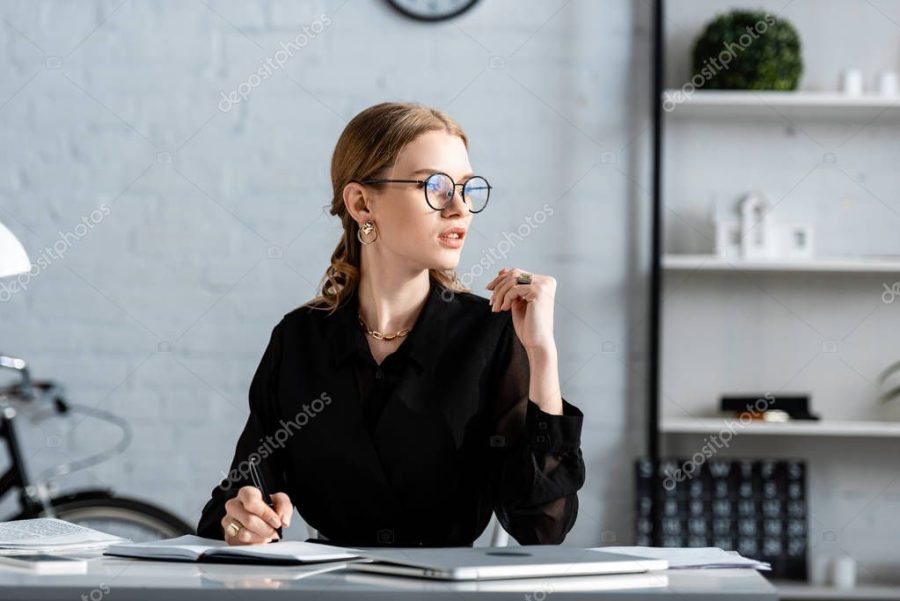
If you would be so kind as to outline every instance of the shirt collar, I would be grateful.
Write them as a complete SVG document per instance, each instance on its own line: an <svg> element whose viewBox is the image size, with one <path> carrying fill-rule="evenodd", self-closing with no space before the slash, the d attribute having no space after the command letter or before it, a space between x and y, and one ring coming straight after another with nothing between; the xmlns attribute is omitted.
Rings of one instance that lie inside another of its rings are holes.
<svg viewBox="0 0 900 601"><path fill-rule="evenodd" d="M430 288L424 305L413 327L396 352L405 356L422 369L429 369L434 367L441 344L436 344L446 336L449 310L455 301L455 294L444 294L446 288L429 277ZM358 319L358 290L354 290L353 294L339 307L335 315L337 330L334 340L332 366L341 364L366 345L365 334L361 331Z"/></svg>

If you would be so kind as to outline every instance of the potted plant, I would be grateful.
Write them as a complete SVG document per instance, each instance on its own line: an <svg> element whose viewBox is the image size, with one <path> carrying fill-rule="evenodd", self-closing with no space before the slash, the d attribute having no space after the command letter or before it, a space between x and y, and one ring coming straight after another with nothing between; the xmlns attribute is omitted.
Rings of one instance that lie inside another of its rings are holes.
<svg viewBox="0 0 900 601"><path fill-rule="evenodd" d="M747 90L796 90L803 71L800 38L794 26L786 20L762 11L734 10L718 16L708 24L695 42L692 55L694 75L692 82L696 88Z"/></svg>

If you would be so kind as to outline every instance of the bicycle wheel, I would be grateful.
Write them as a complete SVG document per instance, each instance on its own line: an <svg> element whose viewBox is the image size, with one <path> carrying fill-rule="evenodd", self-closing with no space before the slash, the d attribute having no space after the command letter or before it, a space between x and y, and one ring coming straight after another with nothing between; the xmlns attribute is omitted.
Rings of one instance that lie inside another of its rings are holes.
<svg viewBox="0 0 900 601"><path fill-rule="evenodd" d="M138 500L116 497L71 500L65 499L52 503L57 518L138 542L170 538L194 533L193 528L176 516L161 508Z"/></svg>

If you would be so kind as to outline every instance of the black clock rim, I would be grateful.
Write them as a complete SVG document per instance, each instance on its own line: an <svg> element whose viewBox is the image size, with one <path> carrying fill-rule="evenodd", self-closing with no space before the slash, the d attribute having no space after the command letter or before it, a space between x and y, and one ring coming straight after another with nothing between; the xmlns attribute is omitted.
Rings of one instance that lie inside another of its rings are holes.
<svg viewBox="0 0 900 601"><path fill-rule="evenodd" d="M394 0L387 0L388 4L396 11L404 16L418 21L427 22L438 22L448 20L456 17L471 9L480 0L469 0L468 3L452 12L445 15L435 16L425 16L412 12L401 6Z"/></svg>

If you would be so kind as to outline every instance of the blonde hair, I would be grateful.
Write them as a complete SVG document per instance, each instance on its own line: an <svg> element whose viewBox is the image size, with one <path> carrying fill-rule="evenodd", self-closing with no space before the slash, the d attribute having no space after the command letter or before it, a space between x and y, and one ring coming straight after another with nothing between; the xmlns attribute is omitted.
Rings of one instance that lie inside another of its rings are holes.
<svg viewBox="0 0 900 601"><path fill-rule="evenodd" d="M320 284L321 290L319 295L304 305L316 309L323 309L333 313L358 287L360 276L361 245L357 237L359 226L347 210L343 200L343 189L348 183L376 176L394 164L401 150L420 135L432 131L445 131L460 138L468 148L468 140L460 126L442 111L415 103L402 103L386 102L369 107L355 116L344 129L334 149L331 164L331 176L333 192L330 213L339 217L343 227L342 236L331 257L331 262ZM453 292L470 292L459 279L455 270L429 270L429 278Z"/></svg>

